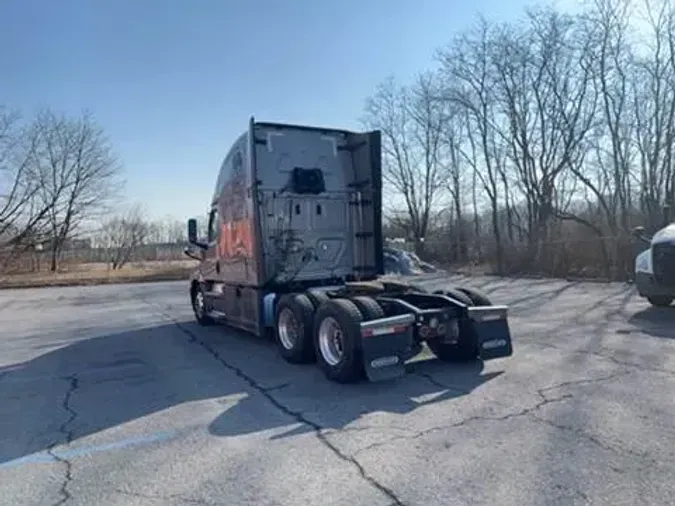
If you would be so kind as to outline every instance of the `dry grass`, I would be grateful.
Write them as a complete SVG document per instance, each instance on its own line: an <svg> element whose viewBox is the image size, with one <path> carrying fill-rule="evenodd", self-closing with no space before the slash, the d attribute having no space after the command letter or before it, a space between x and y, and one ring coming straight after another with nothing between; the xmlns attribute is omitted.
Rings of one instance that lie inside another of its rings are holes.
<svg viewBox="0 0 675 506"><path fill-rule="evenodd" d="M187 280L191 271L197 265L197 261L187 260L180 261L148 262L129 264L118 270L111 270L107 264L98 264L94 263L67 265L57 272L44 271L21 274L14 274L0 275L0 288L20 288L58 286L69 286L128 283L177 280Z"/></svg>

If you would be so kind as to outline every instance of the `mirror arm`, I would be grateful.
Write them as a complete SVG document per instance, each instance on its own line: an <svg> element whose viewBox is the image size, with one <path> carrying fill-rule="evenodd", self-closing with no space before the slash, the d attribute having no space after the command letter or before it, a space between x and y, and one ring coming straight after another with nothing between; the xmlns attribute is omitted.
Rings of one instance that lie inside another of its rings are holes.
<svg viewBox="0 0 675 506"><path fill-rule="evenodd" d="M203 250L204 250L208 249L209 245L206 243L205 243L198 241L193 241L191 244Z"/></svg>
<svg viewBox="0 0 675 506"><path fill-rule="evenodd" d="M640 226L641 227L635 227L632 231L632 235L639 240L644 243L648 245L652 244L651 243L651 238L644 235L644 228Z"/></svg>
<svg viewBox="0 0 675 506"><path fill-rule="evenodd" d="M189 247L185 247L183 251L185 255L195 260L201 261L201 258L192 252Z"/></svg>

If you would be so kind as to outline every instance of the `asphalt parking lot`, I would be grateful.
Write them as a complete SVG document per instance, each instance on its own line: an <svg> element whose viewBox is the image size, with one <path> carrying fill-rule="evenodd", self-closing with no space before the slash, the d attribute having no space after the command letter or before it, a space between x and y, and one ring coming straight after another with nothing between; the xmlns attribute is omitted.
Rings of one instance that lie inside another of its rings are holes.
<svg viewBox="0 0 675 506"><path fill-rule="evenodd" d="M636 296L631 285L474 278L469 281L491 295L495 303L509 304L515 356L479 365L449 367L426 356L412 364L406 378L382 384L338 385L327 381L315 367L283 363L270 343L222 327L202 328L193 323L184 283L170 283L0 291L0 505L318 505L380 506L401 505L672 505L675 483L675 308L655 309ZM448 278L430 277L423 284L438 288L448 283Z"/></svg>

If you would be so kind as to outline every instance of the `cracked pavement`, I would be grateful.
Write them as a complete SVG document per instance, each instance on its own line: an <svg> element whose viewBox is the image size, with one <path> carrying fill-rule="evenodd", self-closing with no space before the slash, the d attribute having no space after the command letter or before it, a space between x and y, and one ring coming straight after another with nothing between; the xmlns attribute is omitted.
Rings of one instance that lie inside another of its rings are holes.
<svg viewBox="0 0 675 506"><path fill-rule="evenodd" d="M270 342L219 326L204 329L193 322L184 283L169 283L0 291L0 505L293 505L300 504L365 506L426 505L670 504L675 488L670 478L675 470L675 308L655 309L636 296L631 285L535 280L427 276L419 283L434 289L458 282L482 288L497 303L508 304L515 351L512 358L462 366L439 364L427 352L410 364L406 378L379 384L340 385L328 382L314 366L289 365L279 358Z"/></svg>

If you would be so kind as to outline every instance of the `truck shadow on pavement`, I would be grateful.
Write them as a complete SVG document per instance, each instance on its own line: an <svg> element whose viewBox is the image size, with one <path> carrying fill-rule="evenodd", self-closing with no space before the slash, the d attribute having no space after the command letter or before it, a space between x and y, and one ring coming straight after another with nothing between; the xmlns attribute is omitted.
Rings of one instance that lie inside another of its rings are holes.
<svg viewBox="0 0 675 506"><path fill-rule="evenodd" d="M675 307L670 307L662 308L649 306L644 309L634 313L628 320L628 322L638 328L640 332L656 337L668 339L675 339Z"/></svg>
<svg viewBox="0 0 675 506"><path fill-rule="evenodd" d="M396 380L374 383L365 380L352 384L340 384L329 381L315 364L296 365L285 363L277 353L274 343L268 338L257 338L226 327L226 339L217 326L199 334L200 344L218 356L252 384L253 395L240 401L215 419L208 427L212 435L229 437L249 434L300 423L301 425L274 435L271 440L314 431L318 428L339 430L367 415L375 413L407 414L423 406L461 397L500 375L503 371L484 373L484 364L480 360L470 364L448 364L420 355L407 364L407 375ZM273 417L283 416L284 423L271 424L261 412L261 401L274 409ZM192 323L182 324L192 332L205 330Z"/></svg>
<svg viewBox="0 0 675 506"><path fill-rule="evenodd" d="M410 364L407 377L385 383L342 385L329 382L316 367L287 364L280 358L271 342L247 336L223 327L202 328L192 323L177 322L96 337L88 336L59 348L43 353L45 345L63 343L67 336L55 330L24 340L25 349L43 355L0 369L0 469L13 461L77 441L89 436L174 407L178 414L162 414L165 427L167 415L180 426L204 423L212 435L233 436L286 427L305 420L322 427L339 429L367 414L378 412L404 414L423 406L463 396L501 373L484 374L481 364L458 366L442 364L432 360ZM212 401L202 413L211 413L214 404L232 405L214 419L199 421L199 405L180 407L197 401ZM145 420L124 430L127 434L144 430ZM314 429L307 425L301 432Z"/></svg>
<svg viewBox="0 0 675 506"><path fill-rule="evenodd" d="M407 376L396 380L379 383L360 382L356 384L342 385L328 382L320 373L307 369L298 381L269 391L274 401L288 417L287 424L302 424L274 435L269 439L279 439L315 431L318 427L323 430L342 430L354 423L356 429L362 425L360 420L371 415L404 415L423 407L463 397L485 383L501 375L503 371L482 373L482 363L469 366L443 364L432 358L410 364ZM258 418L246 424L240 423L244 413L253 409L248 400L243 400L214 420L208 428L212 435L229 437L259 432L270 428L263 419Z"/></svg>

